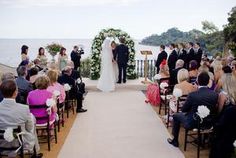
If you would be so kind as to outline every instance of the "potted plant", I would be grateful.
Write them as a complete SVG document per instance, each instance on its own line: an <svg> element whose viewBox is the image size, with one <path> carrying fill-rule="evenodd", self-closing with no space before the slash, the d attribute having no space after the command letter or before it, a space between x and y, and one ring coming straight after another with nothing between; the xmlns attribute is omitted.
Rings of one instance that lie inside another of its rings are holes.
<svg viewBox="0 0 236 158"><path fill-rule="evenodd" d="M52 57L52 61L55 62L55 57L62 47L63 46L57 43L51 43L53 44L48 44L46 47L46 49L50 54Z"/></svg>

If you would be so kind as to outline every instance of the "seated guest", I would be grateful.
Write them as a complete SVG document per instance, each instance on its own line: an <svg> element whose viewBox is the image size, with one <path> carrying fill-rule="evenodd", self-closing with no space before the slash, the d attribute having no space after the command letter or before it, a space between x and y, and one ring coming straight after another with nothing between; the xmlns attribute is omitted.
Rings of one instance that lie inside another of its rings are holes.
<svg viewBox="0 0 236 158"><path fill-rule="evenodd" d="M219 80L218 81L217 85L215 90L219 92L222 90L226 91L226 90L223 86L224 83L228 81L226 80L231 80L232 78L232 68L231 70L230 66L226 66L222 68L223 72L223 73Z"/></svg>
<svg viewBox="0 0 236 158"><path fill-rule="evenodd" d="M166 60L163 60L160 65L160 69L158 75L159 75L159 79L157 80L163 79L161 78L166 78L170 77L169 72L169 70Z"/></svg>
<svg viewBox="0 0 236 158"><path fill-rule="evenodd" d="M188 70L183 68L178 71L177 80L178 78L178 84L175 85L174 89L176 88L181 90L182 91L182 95L188 95L188 94L197 90L197 87L194 85L190 83L189 82L189 72L187 71ZM171 114L173 112L177 112L177 105L176 107L177 102L177 98L173 97L170 101L171 102L175 103L173 104L169 103L170 107L171 111L170 110ZM180 106L181 108L184 102L180 102L179 108Z"/></svg>
<svg viewBox="0 0 236 158"><path fill-rule="evenodd" d="M69 95L70 97L78 99L77 100L77 110L76 108L77 113L86 112L87 110L82 108L82 106L83 94L79 93L78 88L77 90L76 81L72 78L71 74L72 76L72 68L68 66L63 70L63 71L61 76L58 78L58 82L63 85L65 84L69 84L71 87L71 91L70 89Z"/></svg>
<svg viewBox="0 0 236 158"><path fill-rule="evenodd" d="M170 74L170 85L176 85L178 83L177 78L178 71L183 68L184 64L184 61L180 59L179 60L178 59L176 63L175 70L174 68L171 72L170 70L171 73Z"/></svg>
<svg viewBox="0 0 236 158"><path fill-rule="evenodd" d="M0 84L0 86L2 82L6 80L15 80L15 77L13 73L8 72L8 73L1 74ZM0 90L0 103L3 99L3 96Z"/></svg>
<svg viewBox="0 0 236 158"><path fill-rule="evenodd" d="M72 68L72 73L71 77L75 80L79 79L80 78L81 78L80 74L80 70L75 70L74 67L74 63L72 61L68 61L67 67L68 66Z"/></svg>
<svg viewBox="0 0 236 158"><path fill-rule="evenodd" d="M218 105L218 112L220 113L224 107L224 106L230 104L228 103L236 104L236 79L231 73L227 73L222 76L221 81L220 81L222 85L220 86L222 86L220 91Z"/></svg>
<svg viewBox="0 0 236 158"><path fill-rule="evenodd" d="M223 74L222 66L221 61L221 59L218 55L215 60L211 63L211 67L213 68L214 72L214 79L216 84L217 84L220 78Z"/></svg>
<svg viewBox="0 0 236 158"><path fill-rule="evenodd" d="M236 79L236 60L232 61L231 64L232 74Z"/></svg>
<svg viewBox="0 0 236 158"><path fill-rule="evenodd" d="M235 147L233 146L234 142L236 139L236 105L233 105L231 102L229 105L225 107L225 108L221 113L220 118L217 120L215 125L213 129L214 135L213 140L211 143L211 147L210 154L209 158L233 158L233 156L232 156L235 150Z"/></svg>
<svg viewBox="0 0 236 158"><path fill-rule="evenodd" d="M43 67L41 67L40 62L41 64L40 59L36 58L34 61L34 67L35 67L39 70L37 71L42 71L43 69Z"/></svg>
<svg viewBox="0 0 236 158"><path fill-rule="evenodd" d="M14 80L4 80L1 85L0 87L2 94L4 97L3 101L0 104L0 129L5 129L9 127L12 128L16 128L17 126L21 126L22 131L24 132L23 136L24 144L24 149L28 149L32 153L35 147L37 153L38 151L39 153L39 146L37 136L35 130L35 119L30 112L29 107L15 102L15 99L17 95L17 88L16 84ZM38 155L34 155L33 157L42 157L42 153ZM0 142L0 146L3 145L4 147L4 142Z"/></svg>
<svg viewBox="0 0 236 158"><path fill-rule="evenodd" d="M35 82L36 90L31 91L28 95L27 99L27 103L30 105L45 105L47 100L53 98L53 94L51 92L47 91L48 85L49 87L50 82L49 78L46 76L41 76L37 78ZM31 111L34 116L43 116L48 112L43 109L39 109L37 110L35 109L31 110ZM55 121L56 117L57 108L56 105L55 105L51 107L50 121L53 122ZM42 124L46 123L47 120L36 120L37 122L37 124Z"/></svg>
<svg viewBox="0 0 236 158"><path fill-rule="evenodd" d="M57 82L58 78L58 74L57 71L53 70L49 70L47 73L47 77L48 76L50 80L50 84L48 88L47 89L48 91L52 93L56 90L60 92L59 99L59 103L63 103L65 100L65 91L63 86Z"/></svg>
<svg viewBox="0 0 236 158"><path fill-rule="evenodd" d="M210 78L210 80L208 86L211 90L215 90L216 85L214 81L214 77L213 73L209 71L209 67L207 65L203 64L203 65L199 67L198 72L199 74L203 72L207 72Z"/></svg>
<svg viewBox="0 0 236 158"><path fill-rule="evenodd" d="M189 67L189 75L190 81L188 82L192 83L195 83L198 73L198 65L197 61L193 60L191 62L190 60Z"/></svg>
<svg viewBox="0 0 236 158"><path fill-rule="evenodd" d="M17 77L16 81L18 89L18 95L16 99L17 102L19 103L26 104L26 99L29 92L32 91L33 87L32 89L32 84L28 81L26 80L27 72L27 68L25 66L21 66L17 68L18 79Z"/></svg>
<svg viewBox="0 0 236 158"><path fill-rule="evenodd" d="M36 89L35 84L35 80L37 79L39 70L37 67L32 67L34 68L31 68L29 72L30 74L30 79L29 80L32 85L33 89Z"/></svg>
<svg viewBox="0 0 236 158"><path fill-rule="evenodd" d="M176 84L174 88L177 88L182 90L182 95L187 95L192 92L197 90L197 87L188 82L189 80L189 72L187 71L188 70L183 68L179 70L178 73L177 77L178 83L179 84Z"/></svg>
<svg viewBox="0 0 236 158"><path fill-rule="evenodd" d="M172 133L174 138L172 139L168 138L168 142L174 146L177 147L179 146L179 142L178 140L181 124L183 124L184 128L190 130L197 127L197 122L198 121L194 120L194 116L197 111L199 105L205 105L210 111L210 116L207 117L211 118L214 115L218 98L218 94L208 88L207 86L209 82L210 78L208 74L209 73L204 72L200 74L199 75L197 80L199 85L199 89L197 91L193 92L188 95L187 99L182 108L182 112L173 114L173 124Z"/></svg>

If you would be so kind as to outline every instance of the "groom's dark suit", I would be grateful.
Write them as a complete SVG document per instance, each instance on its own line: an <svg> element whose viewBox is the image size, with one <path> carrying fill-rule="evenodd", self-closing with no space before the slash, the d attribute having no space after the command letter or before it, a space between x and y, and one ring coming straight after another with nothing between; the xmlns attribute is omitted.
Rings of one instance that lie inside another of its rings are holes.
<svg viewBox="0 0 236 158"><path fill-rule="evenodd" d="M129 57L129 50L127 46L123 44L121 44L117 46L115 50L115 58L118 64L119 71L119 75L118 79L119 78L118 82L121 82L122 80L122 70L123 72L123 81L125 84L126 80L126 73L127 65Z"/></svg>

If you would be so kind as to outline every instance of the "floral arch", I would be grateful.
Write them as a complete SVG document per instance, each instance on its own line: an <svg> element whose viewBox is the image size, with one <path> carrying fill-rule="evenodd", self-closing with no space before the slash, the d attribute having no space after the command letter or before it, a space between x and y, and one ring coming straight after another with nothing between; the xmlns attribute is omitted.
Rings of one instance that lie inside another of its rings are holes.
<svg viewBox="0 0 236 158"><path fill-rule="evenodd" d="M103 29L98 35L97 34L93 40L92 45L91 52L92 50L91 56L91 60L90 64L91 68L90 71L90 75L92 80L97 80L100 76L100 70L101 66L100 65L101 61L101 57L100 56L102 48L102 44L106 37L109 37L114 38L115 42L118 37L124 37L125 39L125 44L128 46L129 50L129 60L127 70L127 78L130 79L134 79L136 78L135 67L135 53L134 42L129 35L125 32L119 29L115 29L111 28L109 29Z"/></svg>

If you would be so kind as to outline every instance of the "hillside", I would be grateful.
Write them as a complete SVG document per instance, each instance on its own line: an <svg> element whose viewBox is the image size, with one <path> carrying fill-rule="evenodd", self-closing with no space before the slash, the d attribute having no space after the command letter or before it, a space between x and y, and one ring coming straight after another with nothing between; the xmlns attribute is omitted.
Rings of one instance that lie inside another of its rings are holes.
<svg viewBox="0 0 236 158"><path fill-rule="evenodd" d="M177 28L173 28L169 29L165 32L160 35L156 34L150 36L145 38L141 41L141 44L147 45L151 45L158 46L162 44L165 45L167 45L171 43L176 43L192 41L196 41L199 37L203 35L204 33L198 30L194 29L188 32L185 32L181 31Z"/></svg>

